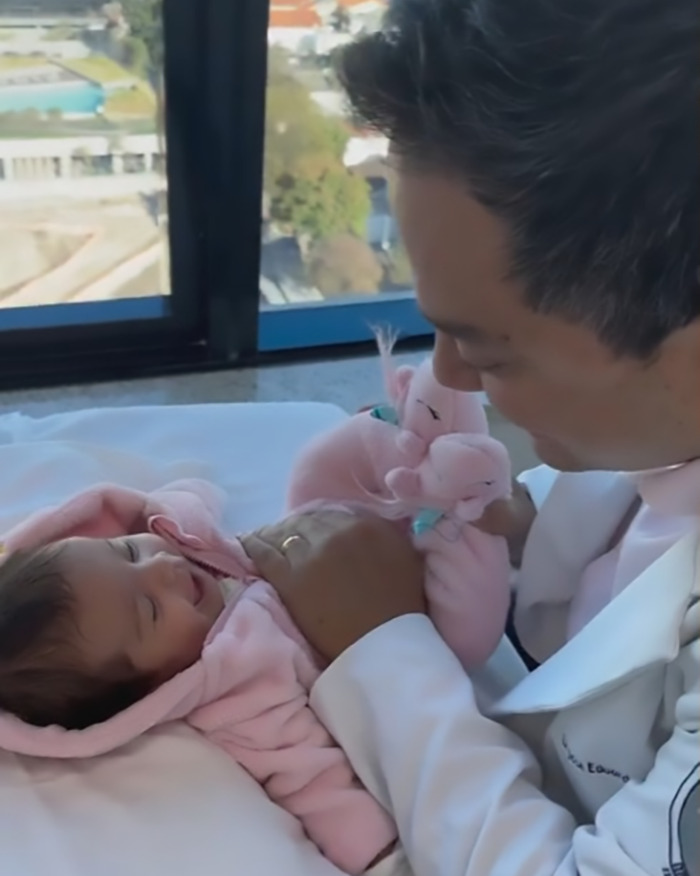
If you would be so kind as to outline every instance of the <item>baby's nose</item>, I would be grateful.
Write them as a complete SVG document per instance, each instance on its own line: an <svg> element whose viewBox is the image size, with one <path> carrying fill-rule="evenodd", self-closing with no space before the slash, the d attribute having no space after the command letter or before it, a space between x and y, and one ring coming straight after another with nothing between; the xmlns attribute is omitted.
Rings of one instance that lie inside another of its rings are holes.
<svg viewBox="0 0 700 876"><path fill-rule="evenodd" d="M163 583L171 583L179 578L187 568L186 562L183 557L162 551L153 558L153 564L158 571Z"/></svg>

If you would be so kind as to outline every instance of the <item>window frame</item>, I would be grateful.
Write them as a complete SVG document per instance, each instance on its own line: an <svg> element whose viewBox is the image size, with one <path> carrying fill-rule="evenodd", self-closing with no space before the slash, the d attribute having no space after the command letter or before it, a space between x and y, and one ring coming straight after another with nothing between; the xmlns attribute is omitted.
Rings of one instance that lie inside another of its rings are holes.
<svg viewBox="0 0 700 876"><path fill-rule="evenodd" d="M260 298L260 271L269 7L266 0L199 0L195 3L163 0L164 18L167 165L170 256L172 282L171 295L0 310L0 388L127 378L254 364L271 356L300 358L304 351L370 341L377 325L388 325L409 338L430 336L432 329L418 312L412 293L390 293L298 305L268 306Z"/></svg>

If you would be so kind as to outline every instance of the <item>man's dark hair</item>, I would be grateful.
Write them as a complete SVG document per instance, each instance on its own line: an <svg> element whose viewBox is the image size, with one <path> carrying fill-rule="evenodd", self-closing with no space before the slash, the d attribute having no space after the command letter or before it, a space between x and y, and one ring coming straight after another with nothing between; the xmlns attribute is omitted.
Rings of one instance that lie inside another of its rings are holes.
<svg viewBox="0 0 700 876"><path fill-rule="evenodd" d="M393 0L382 30L345 47L338 58L338 72L359 120L387 135L406 167L451 176L467 183L472 193L507 224L511 237L513 274L524 281L529 306L589 325L617 353L648 357L668 335L700 316L699 254L700 232L700 7L697 0Z"/></svg>
<svg viewBox="0 0 700 876"><path fill-rule="evenodd" d="M74 599L69 584L61 574L60 553L52 546L34 551L16 551L0 564L0 708L31 724L42 726L56 724L69 729L81 729L106 720L146 695L154 686L153 681L138 674L125 657L95 671L85 666L78 649L80 633L76 623Z"/></svg>

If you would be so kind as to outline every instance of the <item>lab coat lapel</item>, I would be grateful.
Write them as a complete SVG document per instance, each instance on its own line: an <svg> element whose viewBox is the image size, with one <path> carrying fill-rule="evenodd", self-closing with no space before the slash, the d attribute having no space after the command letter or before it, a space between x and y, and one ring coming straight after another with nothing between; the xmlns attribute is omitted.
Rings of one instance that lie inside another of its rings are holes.
<svg viewBox="0 0 700 876"><path fill-rule="evenodd" d="M627 476L606 472L590 472L585 474L563 474L558 477L533 523L518 576L515 624L522 644L535 659L542 661L560 648L565 641L570 602L587 565L605 551L616 529L636 498L636 484Z"/></svg>
<svg viewBox="0 0 700 876"><path fill-rule="evenodd" d="M617 527L634 500L637 486L631 479L618 473L600 472L583 474L564 474L559 476L534 522L528 540L518 581L519 601L528 606L543 601L569 601L585 567L604 551Z"/></svg>
<svg viewBox="0 0 700 876"><path fill-rule="evenodd" d="M690 602L698 589L698 533L693 532L679 541L646 570L604 609L576 636L502 698L492 709L492 714L501 715L557 711L601 693L648 666L658 663L671 661L678 653L681 627Z"/></svg>

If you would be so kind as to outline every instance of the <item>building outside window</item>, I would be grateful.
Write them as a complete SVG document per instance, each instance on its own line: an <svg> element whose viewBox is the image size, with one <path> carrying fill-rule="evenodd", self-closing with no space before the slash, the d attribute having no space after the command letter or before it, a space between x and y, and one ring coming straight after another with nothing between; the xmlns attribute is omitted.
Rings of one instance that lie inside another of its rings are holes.
<svg viewBox="0 0 700 876"><path fill-rule="evenodd" d="M385 306L410 296L413 284L410 268L391 209L391 172L388 153L388 141L354 123L333 72L333 54L357 35L378 28L386 8L385 0L270 0L268 39L268 75L266 101L264 188L262 215L261 294L263 311L294 305L335 305L352 300L356 304ZM405 301L406 310L414 313L414 303Z"/></svg>
<svg viewBox="0 0 700 876"><path fill-rule="evenodd" d="M161 120L163 35L159 3L146 0L97 3L86 0L14 0L0 5L0 207L3 229L0 238L0 309L169 294L167 224L149 205L161 201L166 188L163 157L165 147Z"/></svg>

